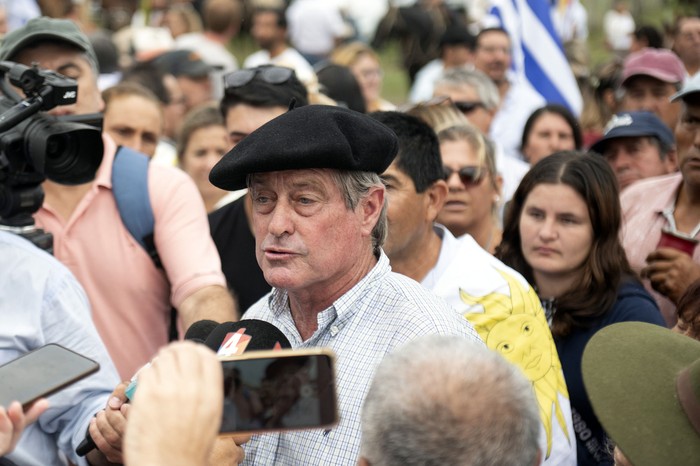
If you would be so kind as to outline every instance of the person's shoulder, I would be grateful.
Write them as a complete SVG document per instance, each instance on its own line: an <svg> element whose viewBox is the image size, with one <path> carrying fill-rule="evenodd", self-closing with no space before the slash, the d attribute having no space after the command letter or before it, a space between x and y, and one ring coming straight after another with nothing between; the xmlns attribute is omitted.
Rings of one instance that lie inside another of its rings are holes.
<svg viewBox="0 0 700 466"><path fill-rule="evenodd" d="M469 263L464 266L474 269L482 269L486 267L491 267L516 279L523 284L529 287L529 283L519 272L507 265L484 249L469 235L463 235L459 239L461 250L465 257L469 257Z"/></svg>
<svg viewBox="0 0 700 466"><path fill-rule="evenodd" d="M183 49L197 45L201 43L205 40L205 36L200 32L189 32L191 33L186 33L179 36L175 39L175 44L178 49Z"/></svg>
<svg viewBox="0 0 700 466"><path fill-rule="evenodd" d="M435 309L443 310L450 307L443 299L414 280L404 275L394 272L390 272L383 277L379 293L383 295L387 301L394 302L403 308L418 311L424 306L426 313Z"/></svg>
<svg viewBox="0 0 700 466"><path fill-rule="evenodd" d="M237 216L244 213L244 208L245 196L243 196L211 212L208 216L211 225L217 225L230 219L234 216Z"/></svg>
<svg viewBox="0 0 700 466"><path fill-rule="evenodd" d="M19 235L0 230L0 252L3 258L4 266L7 267L13 262L15 266L24 265L28 267L41 264L45 268L64 269L64 266L50 254L23 237Z"/></svg>
<svg viewBox="0 0 700 466"><path fill-rule="evenodd" d="M635 279L630 279L624 280L618 289L617 300L610 315L612 322L635 321L645 322L665 326L665 323L657 304L653 298L640 282Z"/></svg>
<svg viewBox="0 0 700 466"><path fill-rule="evenodd" d="M669 174L646 178L636 181L628 187L622 192L621 197L629 197L641 194L645 194L654 189L677 185L681 181L682 175L680 172L675 172Z"/></svg>
<svg viewBox="0 0 700 466"><path fill-rule="evenodd" d="M464 319L446 300L412 279L401 274L389 272L381 285L383 297L381 299L390 304L388 311L395 316L399 316L402 321L418 320L424 322L453 323Z"/></svg>
<svg viewBox="0 0 700 466"><path fill-rule="evenodd" d="M190 176L181 169L177 167L160 164L149 164L149 186L180 186L184 184L194 184Z"/></svg>
<svg viewBox="0 0 700 466"><path fill-rule="evenodd" d="M269 305L269 302L272 292L268 292L246 310L241 309L242 318L247 320L254 319L266 321L266 322L273 323L273 315Z"/></svg>
<svg viewBox="0 0 700 466"><path fill-rule="evenodd" d="M622 191L620 198L623 210L630 204L637 203L639 200L647 198L657 198L660 193L664 193L669 189L674 189L682 181L682 176L680 172L675 172L670 174L647 178L635 182Z"/></svg>
<svg viewBox="0 0 700 466"><path fill-rule="evenodd" d="M264 50L259 50L252 53L246 57L243 63L243 68L253 68L263 64L269 63L269 54Z"/></svg>

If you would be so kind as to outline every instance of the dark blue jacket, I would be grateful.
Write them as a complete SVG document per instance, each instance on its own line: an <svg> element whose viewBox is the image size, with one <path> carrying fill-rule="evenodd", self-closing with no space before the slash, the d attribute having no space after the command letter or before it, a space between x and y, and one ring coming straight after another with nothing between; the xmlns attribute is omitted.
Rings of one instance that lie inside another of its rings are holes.
<svg viewBox="0 0 700 466"><path fill-rule="evenodd" d="M627 281L620 286L616 302L611 310L598 319L592 327L587 329L577 328L564 338L554 338L569 392L573 416L574 429L576 433L578 462L578 466L597 465L613 465L612 457L608 455L607 437L594 413L584 387L581 369L581 361L585 346L593 335L602 328L618 322L639 321L665 326L663 318L654 300L641 284L635 281Z"/></svg>

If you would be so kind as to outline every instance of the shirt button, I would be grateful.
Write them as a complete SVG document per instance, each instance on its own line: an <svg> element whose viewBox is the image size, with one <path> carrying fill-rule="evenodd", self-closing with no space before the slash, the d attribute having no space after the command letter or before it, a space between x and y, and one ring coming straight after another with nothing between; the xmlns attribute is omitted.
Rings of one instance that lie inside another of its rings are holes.
<svg viewBox="0 0 700 466"><path fill-rule="evenodd" d="M339 332L339 327L336 325L332 325L330 329L331 331L331 335L334 336Z"/></svg>

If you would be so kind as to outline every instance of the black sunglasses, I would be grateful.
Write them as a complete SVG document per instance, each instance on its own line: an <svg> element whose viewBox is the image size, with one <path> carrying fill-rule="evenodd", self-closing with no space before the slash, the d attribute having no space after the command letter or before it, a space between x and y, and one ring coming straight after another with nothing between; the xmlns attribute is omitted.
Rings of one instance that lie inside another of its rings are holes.
<svg viewBox="0 0 700 466"><path fill-rule="evenodd" d="M294 73L293 69L285 67L271 66L238 70L224 75L224 85L225 89L231 89L244 86L249 83L257 76L266 83L276 85L287 83Z"/></svg>
<svg viewBox="0 0 700 466"><path fill-rule="evenodd" d="M482 167L476 166L467 166L463 167L458 170L454 170L446 166L443 166L443 170L444 180L448 180L452 175L453 173L457 173L462 184L467 185L474 185L480 183L484 176L484 171Z"/></svg>
<svg viewBox="0 0 700 466"><path fill-rule="evenodd" d="M453 103L457 109L464 113L470 113L480 107L485 108L485 105L480 101L454 101Z"/></svg>

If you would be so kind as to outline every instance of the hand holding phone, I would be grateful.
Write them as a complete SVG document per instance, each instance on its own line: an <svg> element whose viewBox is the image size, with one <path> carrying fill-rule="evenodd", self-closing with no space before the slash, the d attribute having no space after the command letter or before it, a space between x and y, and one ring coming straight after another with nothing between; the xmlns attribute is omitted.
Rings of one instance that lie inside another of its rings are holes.
<svg viewBox="0 0 700 466"><path fill-rule="evenodd" d="M26 426L36 421L39 416L48 408L48 400L41 398L30 405L25 413L19 402L13 401L8 407L0 406L0 457L10 453L14 449L20 438Z"/></svg>

